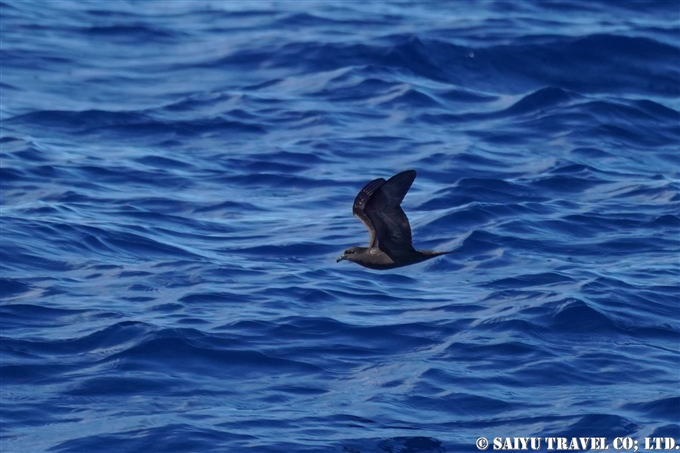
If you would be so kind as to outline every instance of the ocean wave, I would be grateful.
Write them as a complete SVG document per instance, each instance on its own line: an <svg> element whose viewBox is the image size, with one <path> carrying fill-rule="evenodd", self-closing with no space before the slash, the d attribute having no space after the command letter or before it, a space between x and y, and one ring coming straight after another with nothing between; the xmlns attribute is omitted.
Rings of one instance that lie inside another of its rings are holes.
<svg viewBox="0 0 680 453"><path fill-rule="evenodd" d="M0 145L1 277L3 447L9 451L278 451L427 452L474 450L475 439L510 430L520 436L676 436L678 339L677 324L679 201L677 158L680 47L672 2L558 2L489 2L469 4L342 4L175 2L156 4L52 2L37 8L28 3L3 2L3 68ZM427 262L384 273L335 260L348 247L368 244L370 234L352 214L353 198L367 182L409 169L419 173L401 206L410 220L415 248L453 252Z"/></svg>

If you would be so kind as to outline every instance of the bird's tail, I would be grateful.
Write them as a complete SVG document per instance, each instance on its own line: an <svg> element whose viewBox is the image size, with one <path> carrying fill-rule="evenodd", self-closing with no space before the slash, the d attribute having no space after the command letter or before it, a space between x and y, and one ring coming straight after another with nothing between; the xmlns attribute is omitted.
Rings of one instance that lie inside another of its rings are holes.
<svg viewBox="0 0 680 453"><path fill-rule="evenodd" d="M450 254L456 252L455 250L453 251L444 252L438 251L428 251L422 250L424 251L419 251L424 255L428 257L428 258L446 254Z"/></svg>

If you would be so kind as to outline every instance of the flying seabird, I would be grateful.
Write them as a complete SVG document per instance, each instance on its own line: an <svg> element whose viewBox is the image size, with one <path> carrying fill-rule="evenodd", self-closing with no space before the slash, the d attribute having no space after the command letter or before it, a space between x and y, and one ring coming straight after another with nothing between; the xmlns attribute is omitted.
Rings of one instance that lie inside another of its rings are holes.
<svg viewBox="0 0 680 453"><path fill-rule="evenodd" d="M418 263L449 252L423 251L416 250L412 244L412 234L408 219L400 205L416 177L416 170L407 170L392 177L387 181L383 178L375 179L364 186L354 200L353 213L369 230L370 238L368 247L352 247L347 249L336 261L348 260L368 268L378 270L385 270Z"/></svg>

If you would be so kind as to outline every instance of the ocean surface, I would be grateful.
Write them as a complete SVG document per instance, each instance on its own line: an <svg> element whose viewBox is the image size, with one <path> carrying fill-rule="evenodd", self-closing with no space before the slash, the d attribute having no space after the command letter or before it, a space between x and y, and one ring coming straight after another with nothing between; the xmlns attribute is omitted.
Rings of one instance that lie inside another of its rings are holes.
<svg viewBox="0 0 680 453"><path fill-rule="evenodd" d="M612 452L616 437L631 437L643 450L645 437L680 437L680 10L677 1L494 1L440 2L7 1L0 3L1 161L0 452L295 452L383 453L474 452L479 437L605 437ZM372 271L336 258L348 247L368 244L367 230L350 212L354 197L365 182L414 168L419 174L402 205L412 224L415 247L456 253L392 271Z"/></svg>

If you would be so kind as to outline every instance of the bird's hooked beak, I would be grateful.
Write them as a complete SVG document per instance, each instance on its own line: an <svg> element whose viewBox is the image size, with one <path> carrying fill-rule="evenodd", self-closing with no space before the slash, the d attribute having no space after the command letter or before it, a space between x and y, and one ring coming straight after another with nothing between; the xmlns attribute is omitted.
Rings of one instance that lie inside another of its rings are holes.
<svg viewBox="0 0 680 453"><path fill-rule="evenodd" d="M336 261L336 263L347 259L347 256L344 254L342 254Z"/></svg>

